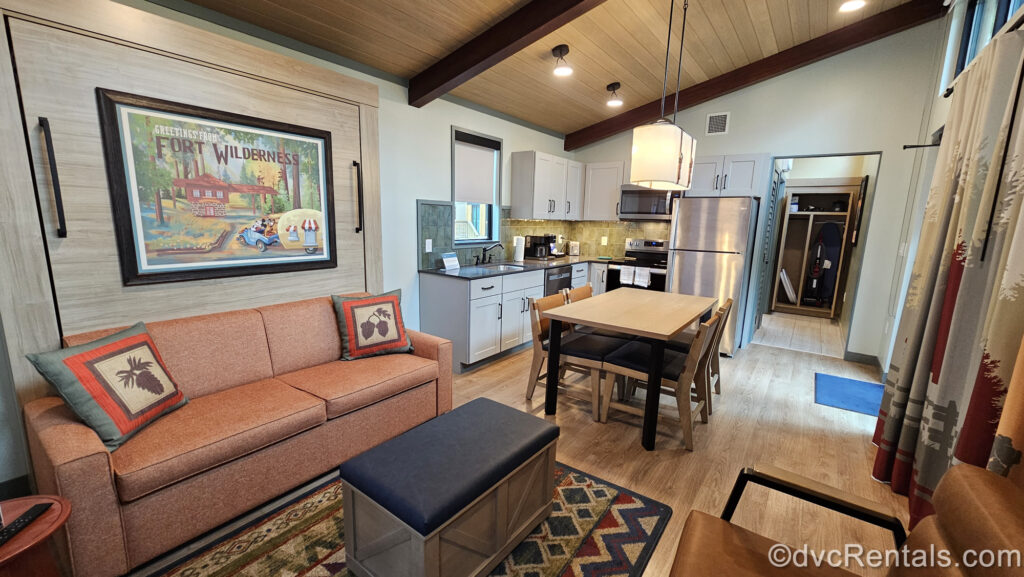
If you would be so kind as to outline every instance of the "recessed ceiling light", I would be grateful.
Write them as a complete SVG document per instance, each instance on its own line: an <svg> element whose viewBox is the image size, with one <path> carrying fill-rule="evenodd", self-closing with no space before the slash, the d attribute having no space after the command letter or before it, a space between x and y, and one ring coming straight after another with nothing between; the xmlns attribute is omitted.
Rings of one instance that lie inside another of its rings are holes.
<svg viewBox="0 0 1024 577"><path fill-rule="evenodd" d="M842 4L839 9L840 12L850 12L858 10L862 8L866 5L866 0L848 0Z"/></svg>
<svg viewBox="0 0 1024 577"><path fill-rule="evenodd" d="M607 85L606 89L611 93L607 102L608 107L620 107L623 103L622 99L618 96L617 91L621 86L619 82L614 82Z"/></svg>
<svg viewBox="0 0 1024 577"><path fill-rule="evenodd" d="M569 47L565 44L561 44L552 49L552 54L556 59L556 66L554 70L554 74L561 77L570 76L573 72L572 66L571 68L565 60L565 56L569 53Z"/></svg>

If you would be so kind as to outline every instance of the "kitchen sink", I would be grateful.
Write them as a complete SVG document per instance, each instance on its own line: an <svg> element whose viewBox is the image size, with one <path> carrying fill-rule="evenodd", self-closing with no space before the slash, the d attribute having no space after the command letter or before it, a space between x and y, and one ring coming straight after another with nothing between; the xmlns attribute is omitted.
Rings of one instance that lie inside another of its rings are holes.
<svg viewBox="0 0 1024 577"><path fill-rule="evenodd" d="M479 264L480 268L484 268L503 272L506 271L520 271L525 269L525 266L502 264L491 264L489 265L480 265Z"/></svg>

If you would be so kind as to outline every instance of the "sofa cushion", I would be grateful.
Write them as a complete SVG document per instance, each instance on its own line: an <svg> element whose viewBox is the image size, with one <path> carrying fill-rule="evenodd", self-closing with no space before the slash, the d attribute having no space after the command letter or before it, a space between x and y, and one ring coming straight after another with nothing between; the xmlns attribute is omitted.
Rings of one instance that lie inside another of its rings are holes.
<svg viewBox="0 0 1024 577"><path fill-rule="evenodd" d="M46 380L52 384L68 406L87 425L96 432L108 450L115 450L137 432L165 414L183 406L187 400L165 367L160 355L144 324L139 323L134 326L94 341L54 351L26 355L29 360Z"/></svg>
<svg viewBox="0 0 1024 577"><path fill-rule="evenodd" d="M275 376L341 359L341 340L334 308L331 297L323 297L257 308L264 320Z"/></svg>
<svg viewBox="0 0 1024 577"><path fill-rule="evenodd" d="M124 502L132 501L159 489L255 451L325 422L324 402L275 379L267 379L238 386L191 400L189 404L159 420L140 432L111 456L119 498Z"/></svg>
<svg viewBox="0 0 1024 577"><path fill-rule="evenodd" d="M277 378L289 385L326 401L327 418L334 418L377 402L438 378L438 362L408 354L396 354L361 359L357 361L336 361L281 375Z"/></svg>
<svg viewBox="0 0 1024 577"><path fill-rule="evenodd" d="M169 370L184 393L194 398L272 377L273 371L266 333L261 315L257 310L249 309L229 312L196 316L173 320L147 323L147 327Z"/></svg>

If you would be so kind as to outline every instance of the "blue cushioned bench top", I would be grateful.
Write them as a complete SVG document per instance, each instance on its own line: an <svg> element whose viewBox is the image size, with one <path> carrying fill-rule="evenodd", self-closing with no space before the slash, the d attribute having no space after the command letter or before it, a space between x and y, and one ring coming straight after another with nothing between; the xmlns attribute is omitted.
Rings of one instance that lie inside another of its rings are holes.
<svg viewBox="0 0 1024 577"><path fill-rule="evenodd" d="M361 492L424 536L432 532L559 436L559 428L545 420L481 397L408 431L343 463L340 468L341 479Z"/></svg>

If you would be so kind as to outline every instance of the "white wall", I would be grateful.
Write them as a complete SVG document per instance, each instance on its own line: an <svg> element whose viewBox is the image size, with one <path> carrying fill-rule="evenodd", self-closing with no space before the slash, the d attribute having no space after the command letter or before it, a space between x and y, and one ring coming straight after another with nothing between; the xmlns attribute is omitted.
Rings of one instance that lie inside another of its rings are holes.
<svg viewBox="0 0 1024 577"><path fill-rule="evenodd" d="M679 113L679 124L697 138L697 155L745 153L770 153L777 157L882 151L877 192L865 245L864 266L857 294L848 350L873 357L882 357L889 345L887 306L894 283L893 276L906 202L913 183L915 153L902 151L902 144L917 143L923 126L927 126L944 45L945 21L940 19L824 60ZM583 162L628 159L631 145L631 133L625 133L577 151L577 159ZM703 128L707 113L731 111L729 134L705 137Z"/></svg>
<svg viewBox="0 0 1024 577"><path fill-rule="evenodd" d="M402 303L404 320L411 329L419 328L416 199L451 200L451 126L456 126L503 140L502 205L509 204L511 151L539 150L572 158L572 154L564 152L562 139L445 100L436 100L422 108L407 106L407 90L402 85L380 79L334 63L140 0L124 0L126 4L327 68L378 85L380 97L379 119L381 196L383 245L383 276L385 290L402 289Z"/></svg>

